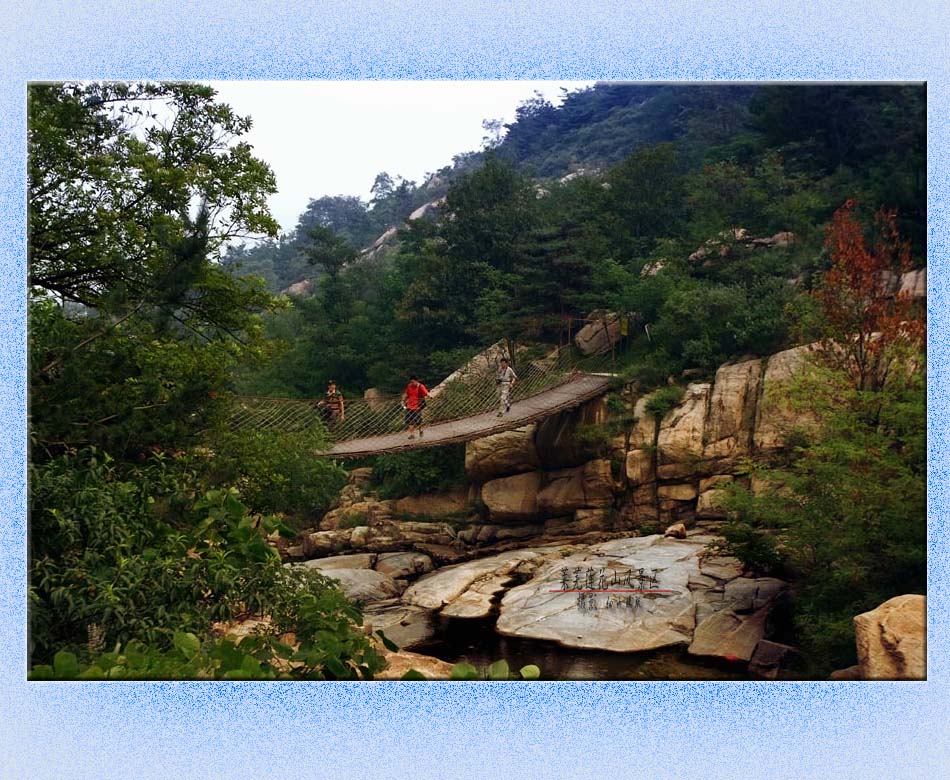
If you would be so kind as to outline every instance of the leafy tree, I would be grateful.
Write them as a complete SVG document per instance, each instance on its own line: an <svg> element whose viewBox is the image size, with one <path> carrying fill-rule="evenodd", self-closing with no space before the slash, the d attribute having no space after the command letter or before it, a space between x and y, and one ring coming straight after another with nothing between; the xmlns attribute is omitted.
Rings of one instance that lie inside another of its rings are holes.
<svg viewBox="0 0 950 780"><path fill-rule="evenodd" d="M223 242L254 232L276 233L276 225L266 209L266 196L275 189L272 172L235 138L249 129L250 122L213 100L214 91L198 84L80 84L34 85L29 90L29 281L32 293L30 347L34 406L43 413L34 417L33 440L49 449L92 442L119 454L191 439L220 412L230 366L260 350L255 312L274 305L257 278L235 279L214 261Z"/></svg>
<svg viewBox="0 0 950 780"><path fill-rule="evenodd" d="M606 180L609 188L606 205L607 216L619 257L630 258L648 254L658 239L674 236L681 218L682 179L678 170L675 149L671 144L664 144L639 150L609 171Z"/></svg>
<svg viewBox="0 0 950 780"><path fill-rule="evenodd" d="M237 117L228 106L214 102L212 88L194 84L153 84L96 83L83 85L61 84L31 85L28 94L29 285L63 299L102 309L149 302L164 282L180 273L181 251L188 242L200 242L193 256L207 256L232 239L259 233L276 235L277 226L266 207L266 197L276 190L273 174L265 164L252 156L250 145L234 140L250 128L250 119ZM189 309L207 315L201 295L187 302ZM194 202L205 204L197 221L189 217Z"/></svg>
<svg viewBox="0 0 950 780"><path fill-rule="evenodd" d="M367 204L358 197L354 196L335 195L310 200L306 210L300 216L293 237L296 242L305 240L309 230L314 227L329 228L355 247L364 247L373 241L378 235L378 227L373 221L368 211Z"/></svg>
<svg viewBox="0 0 950 780"><path fill-rule="evenodd" d="M392 195L395 189L395 183L391 175L386 172L380 172L375 178L370 191L372 196L371 202L374 203L384 200Z"/></svg>
<svg viewBox="0 0 950 780"><path fill-rule="evenodd" d="M212 622L232 620L243 614L269 615L272 635L240 645L245 652L253 647L271 659L279 633L295 631L304 656L300 676L355 679L380 668L376 653L359 627L363 618L332 582L316 574L287 569L265 535L289 531L276 517L249 514L235 489L213 489L195 496L201 465L187 458L154 458L143 464L121 464L103 453L90 450L62 456L31 472L31 509L30 636L32 664L54 663L54 670L37 670L38 675L71 677L63 667L64 653L97 660L101 674L92 671L90 676L193 677L204 671L174 654L185 649L190 659L202 643L194 635L183 644L183 634L209 635ZM224 672L241 667L242 658L228 660L235 648L214 644L210 666ZM98 659L98 652L118 645L125 646L125 670L110 671L119 659ZM366 671L349 666L354 659L367 663Z"/></svg>
<svg viewBox="0 0 950 780"><path fill-rule="evenodd" d="M906 292L896 292L901 274L912 268L909 242L902 241L897 231L895 212L882 210L876 214L875 223L878 236L872 249L868 247L860 224L855 216L856 202L848 200L835 214L827 234L826 245L832 262L814 293L824 314L826 336L821 353L825 360L843 370L851 377L858 390L876 390L883 387L902 353L895 348L900 345L912 350L920 349L925 337L924 313Z"/></svg>
<svg viewBox="0 0 950 780"><path fill-rule="evenodd" d="M770 469L758 467L758 476L773 488L756 496L738 488L728 503L734 518L721 529L726 542L721 547L762 572L775 572L793 578L795 626L813 672L821 675L856 662L852 618L899 594L926 592L926 415L923 371L895 373L886 387L878 390L858 390L851 376L841 370L815 366L786 391L792 406L821 420L818 427L798 434L788 463Z"/></svg>
<svg viewBox="0 0 950 780"><path fill-rule="evenodd" d="M315 226L309 230L307 236L309 242L306 252L307 260L312 264L321 266L331 278L335 278L346 265L356 259L357 251L343 238L328 227Z"/></svg>

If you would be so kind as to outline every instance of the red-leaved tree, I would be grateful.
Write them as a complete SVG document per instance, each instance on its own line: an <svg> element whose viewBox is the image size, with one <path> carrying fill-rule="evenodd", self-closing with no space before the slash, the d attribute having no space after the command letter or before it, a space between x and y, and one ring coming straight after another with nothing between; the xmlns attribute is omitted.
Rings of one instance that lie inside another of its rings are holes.
<svg viewBox="0 0 950 780"><path fill-rule="evenodd" d="M879 390L883 388L896 361L922 348L926 334L925 313L907 291L900 292L901 274L912 269L909 243L900 238L896 225L896 211L880 209L875 216L875 242L873 248L868 246L862 226L856 216L857 201L848 200L834 215L825 240L833 265L824 275L814 294L822 309L827 328L820 350L822 357L848 374L858 390Z"/></svg>

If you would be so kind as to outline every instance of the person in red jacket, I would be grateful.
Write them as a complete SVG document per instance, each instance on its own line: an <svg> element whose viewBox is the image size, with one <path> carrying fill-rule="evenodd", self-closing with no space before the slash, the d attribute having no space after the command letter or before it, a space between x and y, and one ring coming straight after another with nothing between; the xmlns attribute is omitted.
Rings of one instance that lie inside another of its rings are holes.
<svg viewBox="0 0 950 780"><path fill-rule="evenodd" d="M416 427L418 427L420 437L423 437L423 424L422 411L425 405L425 399L429 394L427 388L413 374L404 392L402 402L405 412L405 421L409 431L409 439L414 439Z"/></svg>

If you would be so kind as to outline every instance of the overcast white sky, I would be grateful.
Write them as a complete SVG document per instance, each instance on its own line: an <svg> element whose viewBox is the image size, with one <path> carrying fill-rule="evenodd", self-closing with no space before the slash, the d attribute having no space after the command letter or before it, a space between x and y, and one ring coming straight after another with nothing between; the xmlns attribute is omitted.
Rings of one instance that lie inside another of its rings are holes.
<svg viewBox="0 0 950 780"><path fill-rule="evenodd" d="M279 192L270 199L271 210L285 232L292 229L311 198L342 194L367 198L376 174L382 171L420 182L424 174L451 163L452 155L480 148L484 132L481 126L482 119L513 120L516 106L538 90L554 103L560 100L562 86L572 90L594 82L469 81L449 82L430 81L276 82L211 82L219 97L241 115L251 115L254 125L246 139L255 147L255 155L269 163L275 173Z"/></svg>

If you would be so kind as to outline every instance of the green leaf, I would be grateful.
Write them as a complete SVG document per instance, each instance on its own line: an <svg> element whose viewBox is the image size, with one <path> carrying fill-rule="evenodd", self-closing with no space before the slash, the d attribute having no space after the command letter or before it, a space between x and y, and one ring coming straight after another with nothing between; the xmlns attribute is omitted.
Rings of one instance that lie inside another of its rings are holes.
<svg viewBox="0 0 950 780"><path fill-rule="evenodd" d="M262 672L260 664L253 656L245 656L241 666L241 671L247 674L249 678L256 678L260 677Z"/></svg>
<svg viewBox="0 0 950 780"><path fill-rule="evenodd" d="M523 667L519 670L519 673L524 680L536 680L540 678L541 670L537 665L531 664Z"/></svg>
<svg viewBox="0 0 950 780"><path fill-rule="evenodd" d="M75 679L79 674L80 669L77 658L73 653L66 651L60 651L55 654L53 666L57 678L62 679Z"/></svg>
<svg viewBox="0 0 950 780"><path fill-rule="evenodd" d="M400 680L407 681L425 681L429 678L427 678L415 669L410 669L401 676Z"/></svg>
<svg viewBox="0 0 950 780"><path fill-rule="evenodd" d="M55 678L54 670L52 666L43 664L45 665L40 665L34 666L29 675L29 680L51 680Z"/></svg>
<svg viewBox="0 0 950 780"><path fill-rule="evenodd" d="M473 680L478 679L478 670L471 664L465 662L461 662L454 665L451 672L450 679L455 680Z"/></svg>
<svg viewBox="0 0 950 780"><path fill-rule="evenodd" d="M173 645L184 655L188 658L192 658L197 655L201 648L201 643L197 636L192 633L178 632L176 631L173 636Z"/></svg>
<svg viewBox="0 0 950 780"><path fill-rule="evenodd" d="M326 667L336 678L343 679L351 676L347 667L336 657L329 657L326 662Z"/></svg>
<svg viewBox="0 0 950 780"><path fill-rule="evenodd" d="M500 660L492 664L491 664L488 671L489 679L494 680L505 680L509 679L510 673L510 669L506 660Z"/></svg>

